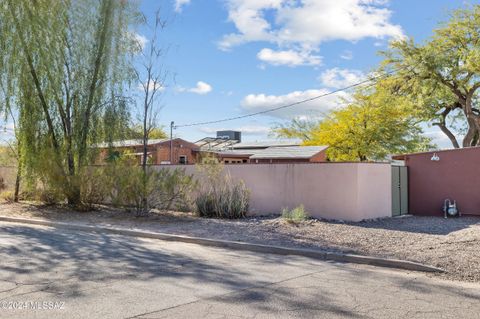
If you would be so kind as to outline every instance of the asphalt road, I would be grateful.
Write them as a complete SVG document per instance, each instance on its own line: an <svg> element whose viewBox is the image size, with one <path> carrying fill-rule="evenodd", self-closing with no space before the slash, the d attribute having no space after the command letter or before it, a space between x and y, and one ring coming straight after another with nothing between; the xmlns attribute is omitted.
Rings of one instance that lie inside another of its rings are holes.
<svg viewBox="0 0 480 319"><path fill-rule="evenodd" d="M0 223L0 318L480 318L480 285L451 282L430 278L423 274L358 265L323 262L301 257L290 257L226 250L189 244L151 240L7 223Z"/></svg>

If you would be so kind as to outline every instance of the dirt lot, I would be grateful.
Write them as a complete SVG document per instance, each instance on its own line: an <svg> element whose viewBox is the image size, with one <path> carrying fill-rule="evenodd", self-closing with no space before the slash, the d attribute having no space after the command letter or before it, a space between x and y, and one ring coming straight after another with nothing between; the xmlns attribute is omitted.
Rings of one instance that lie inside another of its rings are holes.
<svg viewBox="0 0 480 319"><path fill-rule="evenodd" d="M173 212L153 214L147 217L135 218L132 213L106 208L93 212L75 212L62 208L54 208L23 204L0 204L0 215L38 218L59 221L79 222L96 225L124 227L131 229L141 229L168 233L274 245L289 247L305 247L334 252L343 252L411 260L443 268L448 273L439 275L448 279L480 282L480 217L465 217L445 220L439 217L408 217L385 219L355 223L344 223L315 220L310 220L297 225L293 225L276 216L243 219L235 221L198 218L191 214Z"/></svg>

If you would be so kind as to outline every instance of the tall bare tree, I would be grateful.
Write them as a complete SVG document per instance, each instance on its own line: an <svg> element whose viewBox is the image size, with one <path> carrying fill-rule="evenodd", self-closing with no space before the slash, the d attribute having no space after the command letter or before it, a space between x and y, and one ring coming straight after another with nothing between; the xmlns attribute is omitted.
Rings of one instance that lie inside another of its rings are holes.
<svg viewBox="0 0 480 319"><path fill-rule="evenodd" d="M159 100L163 91L164 91L169 73L165 67L164 58L169 48L160 42L160 34L165 28L167 24L166 20L162 18L160 9L155 12L155 19L152 28L152 34L147 43L139 43L140 48L140 52L135 71L136 77L142 92L142 100L141 109L139 113L142 129L142 162L144 194L143 199L143 213L149 212L149 205L147 195L148 174L147 170L148 158L148 144L153 132L159 128L158 121L159 113L162 107Z"/></svg>

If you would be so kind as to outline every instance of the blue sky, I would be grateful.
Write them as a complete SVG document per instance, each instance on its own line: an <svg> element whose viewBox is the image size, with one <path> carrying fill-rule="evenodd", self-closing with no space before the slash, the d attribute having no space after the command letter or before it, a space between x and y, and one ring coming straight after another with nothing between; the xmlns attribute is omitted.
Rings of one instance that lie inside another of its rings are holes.
<svg viewBox="0 0 480 319"><path fill-rule="evenodd" d="M163 106L159 119L161 124L168 126L171 120L180 125L215 120L259 111L331 91L361 80L363 75L374 69L381 59L376 52L386 48L391 39L407 36L421 41L429 37L439 21L447 20L449 10L480 1L442 0L301 0L170 0L166 1L144 0L141 4L141 9L151 20L160 4L163 14L171 21L160 39L171 48L164 64L176 78L170 78L160 102ZM206 136L214 136L216 129L235 129L243 131L244 140L260 140L268 138L268 132L271 125L294 118L318 118L333 108L338 107L340 97L348 97L348 92L282 111L236 121L177 129L174 135L193 141ZM431 128L426 128L428 134L433 137L440 146L448 146L440 133ZM138 33L148 39L151 33L146 27L139 27Z"/></svg>

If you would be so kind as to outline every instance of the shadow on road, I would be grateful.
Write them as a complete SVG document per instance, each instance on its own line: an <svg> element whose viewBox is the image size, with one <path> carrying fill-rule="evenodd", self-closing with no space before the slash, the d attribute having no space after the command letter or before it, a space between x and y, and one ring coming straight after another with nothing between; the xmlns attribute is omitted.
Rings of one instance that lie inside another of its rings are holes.
<svg viewBox="0 0 480 319"><path fill-rule="evenodd" d="M351 282L375 289L376 281L385 280L379 273L364 268L327 266L320 267L316 261L302 258L302 266L312 272L283 276L290 282L303 279L308 281L308 276L319 274L315 284L304 284L297 286L279 286L274 274L269 274L268 278L256 275L254 270L285 266L286 271L295 267L300 258L266 254L238 253L234 251L221 251L223 257L193 254L187 251L162 249L162 241L155 242L155 246L148 242L136 238L52 228L36 228L16 226L0 226L0 255L3 260L0 263L0 281L13 282L19 284L46 284L46 291L60 294L64 298L75 298L88 293L83 283L88 282L108 284L113 281L125 279L146 282L160 278L172 280L180 287L186 282L192 283L196 286L213 285L229 291L213 298L211 302L220 302L233 305L245 303L259 311L287 311L291 310L312 311L320 311L344 317L359 318L363 316L338 304L338 294L331 294L326 287L334 287ZM389 281L396 287L427 295L433 292L449 294L462 294L467 298L479 298L459 289L447 288L441 285L408 280L391 272ZM235 262L239 257L250 264L248 271L243 267L236 267ZM323 271L338 273L334 278L319 276ZM216 251L212 247L201 251ZM183 288L192 289L187 284ZM345 290L347 297L350 291Z"/></svg>

